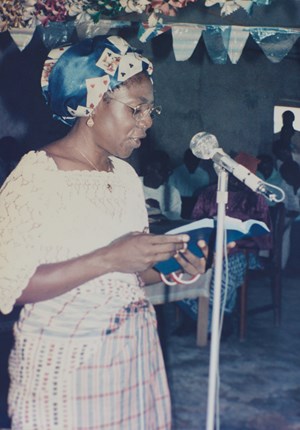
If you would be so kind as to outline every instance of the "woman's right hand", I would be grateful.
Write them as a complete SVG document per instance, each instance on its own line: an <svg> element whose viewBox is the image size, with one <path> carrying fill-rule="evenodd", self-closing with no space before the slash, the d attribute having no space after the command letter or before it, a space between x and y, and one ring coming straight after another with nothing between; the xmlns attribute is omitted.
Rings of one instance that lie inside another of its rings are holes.
<svg viewBox="0 0 300 430"><path fill-rule="evenodd" d="M189 236L185 234L175 235L156 235L145 233L134 232L117 239L106 247L106 255L110 260L111 267L109 271L117 271L129 273L141 272L146 270L155 264L160 261L166 260L177 254L177 252L186 248L185 244L189 241Z"/></svg>

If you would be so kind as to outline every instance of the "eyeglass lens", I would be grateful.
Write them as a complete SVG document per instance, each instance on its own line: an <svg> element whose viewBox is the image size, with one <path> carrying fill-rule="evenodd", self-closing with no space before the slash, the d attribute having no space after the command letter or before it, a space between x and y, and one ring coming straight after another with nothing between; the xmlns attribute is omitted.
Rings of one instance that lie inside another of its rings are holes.
<svg viewBox="0 0 300 430"><path fill-rule="evenodd" d="M160 106L150 107L147 108L143 110L141 110L143 109L139 106L135 108L133 112L133 117L138 120L143 119L148 115L150 115L152 119L160 115L161 113L162 108Z"/></svg>

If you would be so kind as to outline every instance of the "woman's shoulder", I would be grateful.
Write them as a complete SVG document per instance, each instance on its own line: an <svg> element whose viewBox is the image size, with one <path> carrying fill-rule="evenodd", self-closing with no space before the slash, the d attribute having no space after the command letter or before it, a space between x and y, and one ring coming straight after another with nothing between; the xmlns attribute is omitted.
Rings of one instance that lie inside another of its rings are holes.
<svg viewBox="0 0 300 430"><path fill-rule="evenodd" d="M55 164L47 155L44 151L40 151L30 150L29 152L25 153L10 174L8 178L16 178L21 176L25 178L32 179L37 175L40 179L50 171L57 170Z"/></svg>
<svg viewBox="0 0 300 430"><path fill-rule="evenodd" d="M51 165L51 162L45 154L38 151L30 151L21 157L19 162L6 179L1 188L1 198L6 198L13 199L9 196L14 196L18 195L27 196L31 195L40 196L46 183L48 185L51 181L51 174L48 173L56 167Z"/></svg>
<svg viewBox="0 0 300 430"><path fill-rule="evenodd" d="M22 157L8 177L14 180L22 178L28 181L34 181L36 180L42 182L43 178L47 178L49 176L49 172L57 170L55 165L45 152L32 150L22 156Z"/></svg>
<svg viewBox="0 0 300 430"><path fill-rule="evenodd" d="M40 166L51 168L55 167L55 164L51 158L47 156L47 153L43 150L30 150L22 156L22 157L16 166L16 168L21 169L25 169L30 166L30 167L34 166L38 168Z"/></svg>

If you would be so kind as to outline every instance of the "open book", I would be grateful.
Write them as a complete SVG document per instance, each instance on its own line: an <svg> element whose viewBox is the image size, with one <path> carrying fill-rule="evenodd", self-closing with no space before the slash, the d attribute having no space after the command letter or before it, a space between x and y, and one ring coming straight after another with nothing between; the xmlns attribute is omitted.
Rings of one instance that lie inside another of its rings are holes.
<svg viewBox="0 0 300 430"><path fill-rule="evenodd" d="M199 257L203 255L201 250L196 243L201 239L208 243L210 243L213 234L215 237L216 223L217 223L216 219L209 218L205 218L190 223L186 225L167 231L166 234L176 234L185 233L190 236L190 240L188 243L188 248L191 252ZM227 243L239 240L240 239L248 237L255 237L270 233L270 231L266 224L263 222L252 219L245 221L227 216L226 216L224 221L226 232L226 241ZM166 275L177 270L181 269L181 267L173 257L168 260L157 263L154 268Z"/></svg>

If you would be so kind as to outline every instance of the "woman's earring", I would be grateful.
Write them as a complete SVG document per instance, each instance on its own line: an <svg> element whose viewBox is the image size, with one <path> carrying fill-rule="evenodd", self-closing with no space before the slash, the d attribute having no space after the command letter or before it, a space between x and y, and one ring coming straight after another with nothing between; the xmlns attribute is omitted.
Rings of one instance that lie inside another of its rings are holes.
<svg viewBox="0 0 300 430"><path fill-rule="evenodd" d="M86 122L87 126L91 128L92 126L93 128L94 124L93 116L94 115L90 114Z"/></svg>

